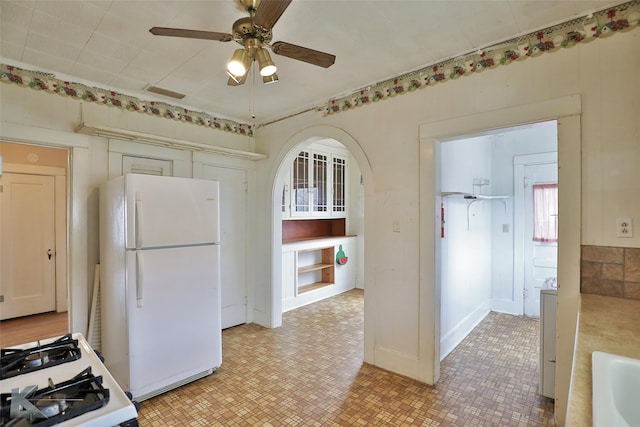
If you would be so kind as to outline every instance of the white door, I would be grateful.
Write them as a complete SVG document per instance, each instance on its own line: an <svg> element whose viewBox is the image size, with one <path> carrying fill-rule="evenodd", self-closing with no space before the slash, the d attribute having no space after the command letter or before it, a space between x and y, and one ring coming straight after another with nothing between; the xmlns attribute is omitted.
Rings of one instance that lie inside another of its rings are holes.
<svg viewBox="0 0 640 427"><path fill-rule="evenodd" d="M557 277L557 243L541 243L533 240L534 228L533 184L558 183L558 173L557 162L549 163L524 165L523 191L516 192L516 202L524 205L524 213L522 226L524 231L523 242L524 302L524 315L532 317L540 317L540 290L547 279Z"/></svg>
<svg viewBox="0 0 640 427"><path fill-rule="evenodd" d="M226 328L247 322L247 189L247 174L246 170L204 165L202 169L203 178L220 181L220 221L221 243L221 275L222 311L222 327Z"/></svg>
<svg viewBox="0 0 640 427"><path fill-rule="evenodd" d="M0 179L2 190L0 201L1 222L0 227L1 253L0 294L1 306L0 320L55 310L55 204L55 177L48 176L4 173Z"/></svg>

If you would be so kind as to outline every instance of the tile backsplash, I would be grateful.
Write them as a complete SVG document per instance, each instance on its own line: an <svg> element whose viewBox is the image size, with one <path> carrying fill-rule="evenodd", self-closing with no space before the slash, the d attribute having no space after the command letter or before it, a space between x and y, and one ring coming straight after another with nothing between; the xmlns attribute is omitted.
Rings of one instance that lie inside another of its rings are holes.
<svg viewBox="0 0 640 427"><path fill-rule="evenodd" d="M581 292L586 293L632 299L640 299L640 248L630 248L595 246L582 245L581 250Z"/></svg>

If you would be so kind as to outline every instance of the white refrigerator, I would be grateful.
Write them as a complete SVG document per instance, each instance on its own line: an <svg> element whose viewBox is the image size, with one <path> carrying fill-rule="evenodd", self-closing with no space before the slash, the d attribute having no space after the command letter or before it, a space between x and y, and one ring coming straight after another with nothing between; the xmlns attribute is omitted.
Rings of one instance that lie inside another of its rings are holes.
<svg viewBox="0 0 640 427"><path fill-rule="evenodd" d="M131 174L127 174L104 183L100 188L100 284L102 353L107 367L122 388L132 393L134 399L141 401L210 374L222 364L219 229L219 187L216 181Z"/></svg>

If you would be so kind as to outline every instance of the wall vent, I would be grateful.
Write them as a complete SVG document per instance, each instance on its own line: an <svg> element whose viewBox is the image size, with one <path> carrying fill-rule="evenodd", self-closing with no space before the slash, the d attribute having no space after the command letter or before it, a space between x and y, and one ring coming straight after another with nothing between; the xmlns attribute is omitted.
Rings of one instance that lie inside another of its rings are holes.
<svg viewBox="0 0 640 427"><path fill-rule="evenodd" d="M187 95L159 87L148 85L145 88L147 91L161 95L169 97L176 99L182 99Z"/></svg>

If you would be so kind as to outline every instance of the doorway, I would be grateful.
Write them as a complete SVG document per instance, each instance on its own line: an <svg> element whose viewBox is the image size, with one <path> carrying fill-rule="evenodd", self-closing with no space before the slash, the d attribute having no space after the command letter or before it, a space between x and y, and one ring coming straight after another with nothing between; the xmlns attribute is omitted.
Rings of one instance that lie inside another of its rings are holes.
<svg viewBox="0 0 640 427"><path fill-rule="evenodd" d="M364 264L362 255L364 251L364 189L359 166L347 148L334 138L312 138L295 145L282 162L277 181L281 183L277 191L281 196L274 203L279 203L282 231L281 240L281 311L285 312L355 288L364 289Z"/></svg>
<svg viewBox="0 0 640 427"><path fill-rule="evenodd" d="M558 120L558 177L561 188L559 198L559 211L564 213L558 217L559 234L564 242L558 246L558 284L556 346L557 364L555 390L556 417L563 423L566 413L570 376L580 292L580 281L581 185L581 99L578 94L529 104L525 104L420 125L420 221L421 225L420 234L420 289L426 296L421 312L426 313L421 324L425 332L420 342L424 349L420 355L426 381L435 385L440 375L439 349L440 343L440 270L439 265L440 239L436 237L440 230L439 205L440 183L435 171L439 155L437 151L439 142L476 132L548 120Z"/></svg>
<svg viewBox="0 0 640 427"><path fill-rule="evenodd" d="M523 280L514 275L532 271L522 267L524 250L517 245L523 245L530 240L513 238L520 233L522 220L515 222L514 210L521 211L513 194L519 194L522 181L515 178L514 158L541 152L557 157L557 122L551 121L494 130L474 135L457 137L440 143L441 215L444 219L440 235L441 306L440 355L441 360L491 311L520 315L524 314L522 298L525 284L533 280ZM528 306L536 305L528 300L539 300L532 290L527 301ZM557 183L557 166L554 179Z"/></svg>
<svg viewBox="0 0 640 427"><path fill-rule="evenodd" d="M55 311L67 312L67 228L66 207L68 150L2 142L0 146L4 165L0 182L2 193L0 208L1 225L0 230L0 258L1 262L0 293L2 301L2 320Z"/></svg>
<svg viewBox="0 0 640 427"><path fill-rule="evenodd" d="M271 219L270 245L271 259L271 284L270 293L265 311L270 317L255 318L269 327L278 327L282 325L282 196L284 171L288 170L294 158L299 152L300 144L313 142L323 138L330 138L344 145L358 164L362 176L363 199L361 205L357 207L365 221L363 222L362 237L375 223L375 209L373 209L374 193L374 183L372 170L366 155L356 140L346 132L338 128L329 126L312 126L292 136L282 149L280 154L272 165L270 174L271 192L269 196L272 206ZM364 299L364 362L374 363L375 344L374 333L374 316L366 314L373 313L375 297L374 292L365 292ZM363 238L358 249L359 257L363 266L362 281L368 287L375 289L375 271L370 254L374 254L374 244L372 240ZM259 311L260 307L256 307L256 314L263 315Z"/></svg>

